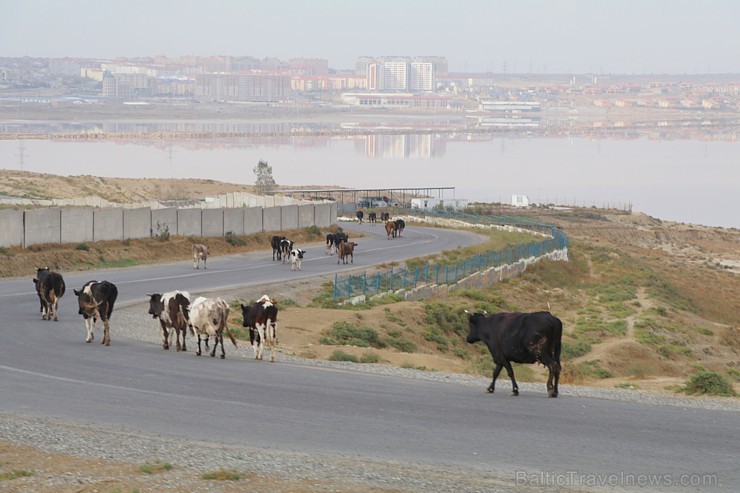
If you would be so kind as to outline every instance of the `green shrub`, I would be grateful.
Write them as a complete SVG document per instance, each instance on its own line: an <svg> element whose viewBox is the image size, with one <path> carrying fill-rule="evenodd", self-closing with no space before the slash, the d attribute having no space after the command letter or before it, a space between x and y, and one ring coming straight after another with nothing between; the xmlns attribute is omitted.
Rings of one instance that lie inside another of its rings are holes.
<svg viewBox="0 0 740 493"><path fill-rule="evenodd" d="M242 246L246 245L246 238L243 236L237 235L230 231L225 232L225 239L230 245L235 246Z"/></svg>
<svg viewBox="0 0 740 493"><path fill-rule="evenodd" d="M563 359L568 360L572 360L579 357L584 355L591 351L591 344L583 341L579 341L571 342L566 341L562 343L561 355Z"/></svg>
<svg viewBox="0 0 740 493"><path fill-rule="evenodd" d="M434 327L428 327L425 331L423 335L424 339L430 342L434 342L436 345L438 351L446 352L449 348L449 344L447 338L440 332L438 328Z"/></svg>
<svg viewBox="0 0 740 493"><path fill-rule="evenodd" d="M8 472L0 473L0 480L3 481L8 480L12 480L24 477L29 477L34 475L34 471L25 470L21 470L15 469Z"/></svg>
<svg viewBox="0 0 740 493"><path fill-rule="evenodd" d="M168 463L163 463L157 462L153 464L145 463L139 467L139 471L146 474L152 474L156 472L167 471L172 470L172 465Z"/></svg>
<svg viewBox="0 0 740 493"><path fill-rule="evenodd" d="M367 352L362 355L360 359L360 363L380 363L380 356L374 353Z"/></svg>
<svg viewBox="0 0 740 493"><path fill-rule="evenodd" d="M385 343L381 339L377 331L368 327L357 327L347 322L338 321L333 324L331 329L325 331L319 342L325 345L349 345L361 347L373 347L380 348L385 347Z"/></svg>
<svg viewBox="0 0 740 493"><path fill-rule="evenodd" d="M327 358L331 361L347 361L357 363L359 363L359 359L355 356L340 350L336 350Z"/></svg>
<svg viewBox="0 0 740 493"><path fill-rule="evenodd" d="M731 382L724 376L716 372L700 369L686 381L682 390L688 394L701 394L723 396L731 396L735 395Z"/></svg>
<svg viewBox="0 0 740 493"><path fill-rule="evenodd" d="M397 330L388 330L388 337L385 341L387 345L392 347L400 351L400 352L411 353L415 352L416 346L413 342L403 337L402 333Z"/></svg>
<svg viewBox="0 0 740 493"><path fill-rule="evenodd" d="M235 481L240 479L240 474L232 469L220 469L216 471L203 473L202 478L206 480L228 480Z"/></svg>
<svg viewBox="0 0 740 493"><path fill-rule="evenodd" d="M306 232L308 237L306 240L311 241L319 237L322 237L322 233L321 229L317 226L313 225L306 228Z"/></svg>
<svg viewBox="0 0 740 493"><path fill-rule="evenodd" d="M91 247L87 244L85 243L81 243L77 245L76 245L74 249L76 250L85 251L89 251Z"/></svg>

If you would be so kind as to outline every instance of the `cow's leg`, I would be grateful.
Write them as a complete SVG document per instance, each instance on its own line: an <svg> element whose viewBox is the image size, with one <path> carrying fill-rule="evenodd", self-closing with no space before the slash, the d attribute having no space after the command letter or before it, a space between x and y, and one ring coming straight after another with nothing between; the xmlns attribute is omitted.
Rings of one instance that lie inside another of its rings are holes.
<svg viewBox="0 0 740 493"><path fill-rule="evenodd" d="M547 366L549 370L549 375L547 383L548 397L555 398L558 396L558 386L561 367L559 363L555 361L553 361L549 363L548 362Z"/></svg>
<svg viewBox="0 0 740 493"><path fill-rule="evenodd" d="M87 331L87 335L86 342L89 343L93 341L94 337L93 329L94 323L93 317L89 317L85 319L85 323Z"/></svg>
<svg viewBox="0 0 740 493"><path fill-rule="evenodd" d="M218 341L220 342L221 350L221 359L225 359L225 353L223 341L223 330L220 330L217 337L218 337Z"/></svg>
<svg viewBox="0 0 740 493"><path fill-rule="evenodd" d="M495 389L495 383L500 373L503 368L503 365L497 364L496 365L494 369L492 378L492 382L488 388L487 389L488 393L493 393Z"/></svg>
<svg viewBox="0 0 740 493"><path fill-rule="evenodd" d="M504 364L505 367L508 375L510 377L512 384L512 395L516 396L519 395L519 391L518 386L516 382L514 374L513 369L510 362L507 360Z"/></svg>
<svg viewBox="0 0 740 493"><path fill-rule="evenodd" d="M269 344L270 354L270 361L274 363L275 359L276 333L275 323L268 318L265 325L265 336Z"/></svg>
<svg viewBox="0 0 740 493"><path fill-rule="evenodd" d="M259 340L257 346L255 359L262 360L263 356L263 352L265 340L266 332L264 324L256 324L258 332Z"/></svg>
<svg viewBox="0 0 740 493"><path fill-rule="evenodd" d="M174 327L170 330L175 333L176 347L176 351L179 352L183 349L182 348L180 340L180 332L181 332L178 327Z"/></svg>
<svg viewBox="0 0 740 493"><path fill-rule="evenodd" d="M102 320L104 326L104 330L103 339L100 343L108 347L110 344L110 331L109 322L107 318L104 320Z"/></svg>
<svg viewBox="0 0 740 493"><path fill-rule="evenodd" d="M201 337L200 333L197 334L198 340L198 348L196 354L198 356L202 355L201 354Z"/></svg>
<svg viewBox="0 0 740 493"><path fill-rule="evenodd" d="M168 329L165 325L163 321L160 319L160 324L163 336L163 349L168 350L169 348L169 336L172 334L168 334Z"/></svg>
<svg viewBox="0 0 740 493"><path fill-rule="evenodd" d="M54 302L54 307L53 309L54 313L54 321L58 321L58 306L59 298L55 297Z"/></svg>
<svg viewBox="0 0 740 493"><path fill-rule="evenodd" d="M185 328L183 328L179 331L181 332L182 342L182 351L185 352L187 351L186 344L186 339L187 329Z"/></svg>

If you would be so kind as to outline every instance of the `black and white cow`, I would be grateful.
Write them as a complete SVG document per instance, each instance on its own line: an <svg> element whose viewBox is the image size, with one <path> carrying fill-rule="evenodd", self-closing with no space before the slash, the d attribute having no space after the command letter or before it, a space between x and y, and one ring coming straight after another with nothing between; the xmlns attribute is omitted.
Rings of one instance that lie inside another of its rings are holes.
<svg viewBox="0 0 740 493"><path fill-rule="evenodd" d="M86 342L91 343L94 337L93 329L98 317L102 320L104 327L103 339L101 343L107 346L110 346L110 329L109 322L118 293L116 285L107 281L98 282L93 280L86 283L79 291L75 289L74 294L78 297L79 309L78 313L83 316L87 331L87 335Z"/></svg>
<svg viewBox="0 0 740 493"><path fill-rule="evenodd" d="M275 348L277 344L276 323L278 309L273 300L268 295L264 295L252 305L241 304L243 319L243 326L249 328L250 338L250 342L255 352L255 359L262 360L265 341L270 349L270 361L274 363L275 357ZM255 342L258 344L255 348Z"/></svg>
<svg viewBox="0 0 740 493"><path fill-rule="evenodd" d="M290 254L291 260L291 271L302 270L302 261L304 256L306 252L305 250L297 249L293 249Z"/></svg>
<svg viewBox="0 0 740 493"><path fill-rule="evenodd" d="M549 397L557 397L559 377L561 369L560 359L561 351L562 322L548 312L522 313L498 313L489 316L485 313L471 313L467 312L469 320L469 332L466 339L468 343L484 342L489 349L495 365L492 381L487 391L493 394L496 380L503 368L505 368L512 382L512 392L514 396L519 394L511 362L523 364L542 363L549 371L547 387Z"/></svg>
<svg viewBox="0 0 740 493"><path fill-rule="evenodd" d="M176 347L177 351L187 351L186 344L186 335L189 324L189 318L190 294L186 291L179 291L178 290L159 294L147 294L150 298L150 307L148 312L154 319L158 319L161 327L163 338L163 349L167 350L170 348L173 334L176 336ZM180 340L182 337L182 345Z"/></svg>
<svg viewBox="0 0 740 493"><path fill-rule="evenodd" d="M273 257L272 260L275 261L277 255L277 260L282 260L282 255L281 244L282 240L286 239L285 236L281 236L273 235L271 241L272 253Z"/></svg>
<svg viewBox="0 0 740 493"><path fill-rule="evenodd" d="M47 320L51 320L53 314L54 321L58 321L58 305L59 301L66 291L65 283L62 275L46 268L38 268L36 277L33 279L40 302L40 310L42 314L42 319Z"/></svg>
<svg viewBox="0 0 740 493"><path fill-rule="evenodd" d="M234 347L237 347L237 341L228 329L227 321L230 310L229 306L222 298L208 299L204 297L198 297L192 303L190 310L190 325L191 331L198 336L198 349L196 355L201 356L201 340L204 335L206 339L206 346L209 337L214 337L214 345L209 356L214 357L217 348L220 342L221 348L221 359L225 359L225 352L223 342L223 336L224 332L228 335Z"/></svg>
<svg viewBox="0 0 740 493"><path fill-rule="evenodd" d="M284 237L281 241L280 246L282 261L284 263L290 262L290 254L293 249L294 242Z"/></svg>

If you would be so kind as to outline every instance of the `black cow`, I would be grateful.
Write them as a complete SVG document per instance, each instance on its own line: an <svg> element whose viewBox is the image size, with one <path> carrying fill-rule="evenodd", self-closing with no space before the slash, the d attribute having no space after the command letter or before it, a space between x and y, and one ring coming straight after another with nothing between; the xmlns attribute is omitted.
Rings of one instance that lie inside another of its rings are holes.
<svg viewBox="0 0 740 493"><path fill-rule="evenodd" d="M401 236L401 232L405 229L405 221L402 219L397 219L396 221L395 219L396 229L396 236L400 237Z"/></svg>
<svg viewBox="0 0 740 493"><path fill-rule="evenodd" d="M270 361L274 361L275 357L274 353L277 342L276 327L276 322L278 309L273 300L264 294L258 301L251 305L241 304L243 319L243 327L249 327L250 342L255 352L255 359L263 360L263 355L264 343L267 342L270 348ZM255 341L257 345L255 348Z"/></svg>
<svg viewBox="0 0 740 493"><path fill-rule="evenodd" d="M560 359L561 349L562 322L548 312L522 313L498 313L489 316L485 313L471 313L467 312L469 320L469 333L466 340L471 344L480 341L484 342L489 348L495 365L492 382L487 391L493 394L496 380L503 368L505 367L512 382L512 393L517 396L519 392L511 362L523 364L540 363L547 367L549 371L547 387L549 397L557 397L559 377L561 369Z"/></svg>
<svg viewBox="0 0 740 493"><path fill-rule="evenodd" d="M277 260L282 260L282 255L281 244L282 240L287 239L283 236L274 235L271 240L272 252L273 258L271 259L275 262L277 254Z"/></svg>
<svg viewBox="0 0 740 493"><path fill-rule="evenodd" d="M37 268L37 276L33 279L40 302L40 311L44 320L51 320L53 314L54 321L58 321L58 305L60 298L64 295L66 288L62 275L46 268Z"/></svg>
<svg viewBox="0 0 740 493"><path fill-rule="evenodd" d="M381 221L385 222L390 220L390 216L389 212L381 212L380 219Z"/></svg>
<svg viewBox="0 0 740 493"><path fill-rule="evenodd" d="M371 224L375 224L377 220L377 216L376 212L369 212L368 215L368 220Z"/></svg>
<svg viewBox="0 0 740 493"><path fill-rule="evenodd" d="M343 241L348 241L348 235L342 232L337 232L333 233L326 234L326 253L332 256L337 249L339 244Z"/></svg>
<svg viewBox="0 0 740 493"><path fill-rule="evenodd" d="M79 309L78 313L82 315L85 321L87 332L86 342L91 343L94 337L93 332L94 325L99 317L103 321L104 329L102 344L110 346L109 322L118 293L117 287L112 283L105 281L100 282L94 281L89 281L79 290L74 290L75 295L78 297Z"/></svg>
<svg viewBox="0 0 740 493"><path fill-rule="evenodd" d="M362 223L364 216L363 210L362 212L361 210L356 212L356 216L360 224L362 224Z"/></svg>

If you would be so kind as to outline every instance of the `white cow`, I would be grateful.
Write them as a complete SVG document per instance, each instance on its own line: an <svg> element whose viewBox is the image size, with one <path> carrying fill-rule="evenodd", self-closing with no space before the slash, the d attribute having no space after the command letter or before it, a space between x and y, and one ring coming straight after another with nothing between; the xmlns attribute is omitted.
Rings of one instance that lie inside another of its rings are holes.
<svg viewBox="0 0 740 493"><path fill-rule="evenodd" d="M202 336L205 336L207 342L209 337L213 336L215 341L213 348L210 354L214 358L216 349L219 343L221 344L221 359L225 359L225 353L223 343L223 333L226 332L235 347L238 347L234 337L228 329L227 321L230 310L229 306L222 298L208 299L204 297L198 297L193 302L190 308L190 326L193 333L198 335L198 346L197 355L201 355L201 342Z"/></svg>
<svg viewBox="0 0 740 493"><path fill-rule="evenodd" d="M291 260L291 270L293 271L298 270L302 270L302 260L306 252L305 250L297 249L293 249L290 254Z"/></svg>
<svg viewBox="0 0 740 493"><path fill-rule="evenodd" d="M202 260L204 265L204 269L207 269L207 258L210 252L210 250L208 246L201 244L193 244L191 249L193 257L193 263L194 269L199 269L200 261Z"/></svg>

